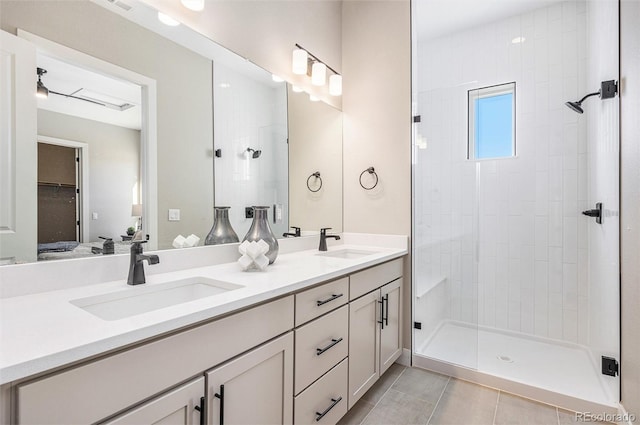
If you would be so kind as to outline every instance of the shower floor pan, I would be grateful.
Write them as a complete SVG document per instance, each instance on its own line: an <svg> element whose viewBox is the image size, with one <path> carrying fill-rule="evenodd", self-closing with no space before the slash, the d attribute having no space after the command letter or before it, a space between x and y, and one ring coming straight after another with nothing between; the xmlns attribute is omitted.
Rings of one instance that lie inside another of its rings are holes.
<svg viewBox="0 0 640 425"><path fill-rule="evenodd" d="M508 388L501 388L521 395L578 411L592 404L617 410L617 403L606 388L588 350L580 345L568 343L455 321L443 321L425 343L417 349L415 354L446 363L444 367L433 367L433 364L417 365L492 386L502 387L495 380L477 379L462 369L474 369L482 375L502 378L500 382L510 381L521 385L516 388L533 387L548 391L547 397L537 395L535 391L524 394L519 390L512 391ZM567 395L566 399L562 397L549 397L550 394ZM455 366L461 366L459 373L455 372ZM583 405L575 400L585 400Z"/></svg>

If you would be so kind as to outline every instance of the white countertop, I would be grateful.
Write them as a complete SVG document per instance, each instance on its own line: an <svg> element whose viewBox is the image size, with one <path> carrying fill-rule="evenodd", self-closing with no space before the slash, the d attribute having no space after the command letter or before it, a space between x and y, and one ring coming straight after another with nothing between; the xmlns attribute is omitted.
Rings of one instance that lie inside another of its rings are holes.
<svg viewBox="0 0 640 425"><path fill-rule="evenodd" d="M354 272L407 254L406 237L404 247L397 243L390 246L370 245L379 241L369 238L352 238L362 243L333 245L328 250L340 250L345 248L370 250L376 253L353 259L317 256L317 249L280 254L275 262L264 272L257 271L243 272L236 262L147 275L147 285L129 286L124 279L0 299L0 384L18 380L188 326L293 292L318 283ZM71 300L118 291L139 291L141 288L189 277L205 277L242 285L239 289L117 320L103 320L70 303ZM162 250L158 255L172 255Z"/></svg>

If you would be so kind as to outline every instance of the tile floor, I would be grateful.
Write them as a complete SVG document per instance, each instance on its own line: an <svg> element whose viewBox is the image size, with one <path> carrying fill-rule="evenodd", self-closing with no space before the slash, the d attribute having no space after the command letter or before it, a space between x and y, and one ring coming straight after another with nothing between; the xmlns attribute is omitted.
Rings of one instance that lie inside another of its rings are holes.
<svg viewBox="0 0 640 425"><path fill-rule="evenodd" d="M518 424L535 425L566 425L576 423L574 413L548 405L522 398L500 391L424 370L404 367L395 363L382 377L356 404L341 420L338 425L362 424L367 425L415 424L488 425Z"/></svg>

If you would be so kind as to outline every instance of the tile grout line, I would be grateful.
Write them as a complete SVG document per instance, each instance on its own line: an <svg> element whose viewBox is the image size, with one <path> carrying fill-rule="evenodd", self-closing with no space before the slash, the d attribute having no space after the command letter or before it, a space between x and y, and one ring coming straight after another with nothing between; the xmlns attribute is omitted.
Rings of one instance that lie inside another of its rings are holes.
<svg viewBox="0 0 640 425"><path fill-rule="evenodd" d="M382 400L392 387L404 373L407 369L407 367L405 367L402 371L391 384L389 387L381 396L364 418L361 420L360 425L363 424L368 417Z"/></svg>
<svg viewBox="0 0 640 425"><path fill-rule="evenodd" d="M449 384L451 380L451 377L448 377L447 382L443 388L439 397L433 408L428 420L427 419L426 425L429 425L430 422L438 406L438 405L442 398L446 389Z"/></svg>
<svg viewBox="0 0 640 425"><path fill-rule="evenodd" d="M492 424L495 425L495 419L496 421L498 407L500 400L500 396L502 392L501 390L498 390L498 392L494 413Z"/></svg>

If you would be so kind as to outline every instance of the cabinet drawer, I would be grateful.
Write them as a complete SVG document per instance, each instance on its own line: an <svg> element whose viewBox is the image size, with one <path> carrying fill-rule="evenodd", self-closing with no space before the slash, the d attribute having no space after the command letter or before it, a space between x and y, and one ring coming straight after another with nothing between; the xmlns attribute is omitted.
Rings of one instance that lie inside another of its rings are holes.
<svg viewBox="0 0 640 425"><path fill-rule="evenodd" d="M295 398L294 405L294 422L296 425L303 424L313 424L332 425L337 423L340 418L347 413L348 359L344 360L320 379Z"/></svg>
<svg viewBox="0 0 640 425"><path fill-rule="evenodd" d="M361 272L355 273L350 276L350 296L349 300L353 300L394 280L402 276L403 272L403 259L401 258L376 266L372 267Z"/></svg>
<svg viewBox="0 0 640 425"><path fill-rule="evenodd" d="M341 279L304 291L295 295L295 325L300 326L306 322L345 304L348 302L349 279L346 277Z"/></svg>
<svg viewBox="0 0 640 425"><path fill-rule="evenodd" d="M295 349L295 381L294 390L296 395L348 355L348 306L345 305L339 309L303 326L296 330Z"/></svg>

